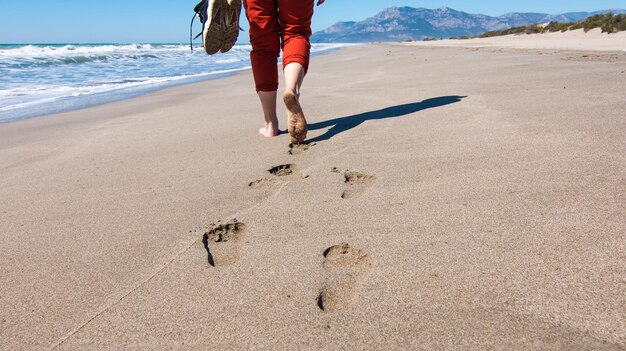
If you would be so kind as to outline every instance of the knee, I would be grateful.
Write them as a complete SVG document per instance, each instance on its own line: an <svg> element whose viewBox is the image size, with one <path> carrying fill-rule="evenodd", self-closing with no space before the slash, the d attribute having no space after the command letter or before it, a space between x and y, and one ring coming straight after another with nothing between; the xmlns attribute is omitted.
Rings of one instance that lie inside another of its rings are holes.
<svg viewBox="0 0 626 351"><path fill-rule="evenodd" d="M286 41L290 38L296 37L308 40L312 33L310 25L302 24L291 24L283 26L283 34Z"/></svg>
<svg viewBox="0 0 626 351"><path fill-rule="evenodd" d="M280 53L280 40L278 34L274 35L268 34L253 36L252 34L250 37L250 43L254 52L275 55L277 58Z"/></svg>

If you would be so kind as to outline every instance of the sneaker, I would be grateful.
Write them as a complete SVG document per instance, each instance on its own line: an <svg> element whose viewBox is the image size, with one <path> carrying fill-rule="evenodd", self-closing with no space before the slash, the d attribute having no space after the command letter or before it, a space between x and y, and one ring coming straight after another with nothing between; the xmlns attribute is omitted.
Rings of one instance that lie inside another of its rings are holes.
<svg viewBox="0 0 626 351"><path fill-rule="evenodd" d="M194 10L195 14L191 23L192 27L196 16L198 16L203 26L203 31L191 40L191 48L193 52L192 40L202 35L204 48L208 55L212 55L220 51L225 37L225 28L222 16L228 9L226 0L203 0L195 6Z"/></svg>
<svg viewBox="0 0 626 351"><path fill-rule="evenodd" d="M224 53L230 50L235 44L237 40L240 31L239 20L242 7L242 0L227 0L227 5L226 9L222 14L222 19L224 26L225 33L224 34L224 40L220 49L220 52Z"/></svg>

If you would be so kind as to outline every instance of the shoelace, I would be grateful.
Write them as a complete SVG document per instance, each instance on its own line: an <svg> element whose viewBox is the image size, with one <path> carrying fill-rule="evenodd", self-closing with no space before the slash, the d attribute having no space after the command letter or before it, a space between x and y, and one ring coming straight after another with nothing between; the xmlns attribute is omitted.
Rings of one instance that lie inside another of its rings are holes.
<svg viewBox="0 0 626 351"><path fill-rule="evenodd" d="M192 18L190 28L190 48L193 53L193 40L197 39L198 37L202 35L207 18L203 18L206 14L208 6L208 0L201 0L194 8L194 15ZM199 17L202 24L202 31L197 35L193 38L193 25L196 17Z"/></svg>
<svg viewBox="0 0 626 351"><path fill-rule="evenodd" d="M197 18L197 12L192 18L190 28L190 48L192 53L193 51L193 40L197 38L199 36L193 37L193 24L195 20L196 16Z"/></svg>

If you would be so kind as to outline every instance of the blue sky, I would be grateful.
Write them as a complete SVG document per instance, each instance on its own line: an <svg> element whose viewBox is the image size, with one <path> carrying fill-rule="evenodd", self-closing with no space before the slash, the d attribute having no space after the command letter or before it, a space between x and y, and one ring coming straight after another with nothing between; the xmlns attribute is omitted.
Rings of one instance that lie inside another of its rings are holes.
<svg viewBox="0 0 626 351"><path fill-rule="evenodd" d="M193 13L192 9L198 0L0 0L0 43L78 43L117 42L128 43L151 42L185 42L188 37L188 26ZM323 29L339 21L360 20L370 17L386 7L401 6L436 8L444 6L471 13L479 13L496 16L509 12L540 12L553 14L566 12L587 11L616 8L626 8L626 0L513 0L509 1L499 0L367 0L363 1L351 0L326 0L325 4L317 8L313 23L313 31ZM240 42L247 42L247 33L241 33ZM245 22L241 27L247 28Z"/></svg>

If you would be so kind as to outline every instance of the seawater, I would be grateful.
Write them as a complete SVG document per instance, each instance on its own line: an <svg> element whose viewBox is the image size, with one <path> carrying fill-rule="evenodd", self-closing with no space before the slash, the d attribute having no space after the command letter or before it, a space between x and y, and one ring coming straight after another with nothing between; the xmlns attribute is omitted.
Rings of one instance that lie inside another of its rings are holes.
<svg viewBox="0 0 626 351"><path fill-rule="evenodd" d="M250 45L236 45L227 53L208 56L200 46L192 52L187 44L57 44L53 45L0 45L0 123L86 107L137 96L170 86L226 76L235 72L251 68L249 54L251 49ZM312 44L312 54L319 54L350 44Z"/></svg>

